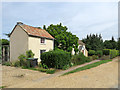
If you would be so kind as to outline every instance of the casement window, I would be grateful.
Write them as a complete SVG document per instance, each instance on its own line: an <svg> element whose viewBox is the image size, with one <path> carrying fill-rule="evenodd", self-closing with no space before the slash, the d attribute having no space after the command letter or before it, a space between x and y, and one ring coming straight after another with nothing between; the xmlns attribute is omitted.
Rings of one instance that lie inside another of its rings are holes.
<svg viewBox="0 0 120 90"><path fill-rule="evenodd" d="M40 41L40 42L44 44L45 42L45 38L41 38Z"/></svg>

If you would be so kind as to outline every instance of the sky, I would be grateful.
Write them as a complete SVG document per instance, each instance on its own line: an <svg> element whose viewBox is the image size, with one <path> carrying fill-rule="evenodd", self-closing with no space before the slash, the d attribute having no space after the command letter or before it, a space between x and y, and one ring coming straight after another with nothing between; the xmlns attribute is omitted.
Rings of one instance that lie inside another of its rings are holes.
<svg viewBox="0 0 120 90"><path fill-rule="evenodd" d="M3 2L2 5L2 38L8 38L3 34L6 33L10 33L13 29L17 22L20 21L24 23L25 24L30 25L36 27L43 27L43 25L49 26L51 24L59 24L61 21L62 25L63 25L68 27L68 31L72 32L75 35L81 40L81 39L86 38L87 34L101 34L103 38L103 40L107 40L111 39L112 35L117 41L118 35L118 3L116 2Z"/></svg>

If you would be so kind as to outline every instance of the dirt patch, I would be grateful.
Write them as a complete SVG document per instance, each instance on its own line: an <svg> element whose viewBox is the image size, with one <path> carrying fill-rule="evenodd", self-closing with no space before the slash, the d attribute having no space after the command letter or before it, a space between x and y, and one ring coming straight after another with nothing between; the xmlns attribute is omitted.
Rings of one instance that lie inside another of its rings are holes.
<svg viewBox="0 0 120 90"><path fill-rule="evenodd" d="M5 66L3 66L2 76L3 80L2 81L3 85L1 86L7 86L9 88L107 88L116 87L116 86L118 83L118 63L117 61L118 57L111 62L106 63L91 69L86 70L82 71L67 75L63 76L54 76L54 73L53 76L49 74L44 73L37 71L30 70L17 68L13 67Z"/></svg>

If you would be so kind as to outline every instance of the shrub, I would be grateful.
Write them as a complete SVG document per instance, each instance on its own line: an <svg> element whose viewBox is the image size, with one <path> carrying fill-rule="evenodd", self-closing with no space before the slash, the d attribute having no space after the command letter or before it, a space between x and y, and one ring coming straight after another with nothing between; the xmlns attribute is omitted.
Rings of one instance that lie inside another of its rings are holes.
<svg viewBox="0 0 120 90"><path fill-rule="evenodd" d="M16 61L14 64L15 67L20 67L20 61Z"/></svg>
<svg viewBox="0 0 120 90"><path fill-rule="evenodd" d="M29 58L34 58L34 54L35 55L32 51L33 50L29 50L27 51L26 52L26 57Z"/></svg>
<svg viewBox="0 0 120 90"><path fill-rule="evenodd" d="M89 58L84 56L83 53L80 53L76 55L73 55L71 59L72 63L74 63L76 65L83 64L83 63L91 61Z"/></svg>
<svg viewBox="0 0 120 90"><path fill-rule="evenodd" d="M110 55L110 57L111 59L119 55L119 51L117 50L111 50Z"/></svg>
<svg viewBox="0 0 120 90"><path fill-rule="evenodd" d="M94 60L100 58L96 55L93 55L92 58Z"/></svg>
<svg viewBox="0 0 120 90"><path fill-rule="evenodd" d="M103 56L103 54L102 50L98 50L97 52L96 50L96 55L100 56L99 57Z"/></svg>
<svg viewBox="0 0 120 90"><path fill-rule="evenodd" d="M88 53L89 56L95 55L95 51L93 50L89 50Z"/></svg>
<svg viewBox="0 0 120 90"><path fill-rule="evenodd" d="M55 69L49 69L45 72L48 74L52 74L55 73Z"/></svg>
<svg viewBox="0 0 120 90"><path fill-rule="evenodd" d="M66 65L61 68L64 70L65 70L69 68L71 66L68 65Z"/></svg>
<svg viewBox="0 0 120 90"><path fill-rule="evenodd" d="M42 67L44 66L40 63L39 62L38 67Z"/></svg>
<svg viewBox="0 0 120 90"><path fill-rule="evenodd" d="M47 52L41 54L41 63L46 65L50 68L53 68L62 69L62 67L71 63L70 58L71 60L71 53L61 50L55 50Z"/></svg>
<svg viewBox="0 0 120 90"><path fill-rule="evenodd" d="M2 65L9 66L11 66L11 62L3 62Z"/></svg>
<svg viewBox="0 0 120 90"><path fill-rule="evenodd" d="M27 57L23 54L21 54L18 58L20 61L20 66L24 66L26 58Z"/></svg>
<svg viewBox="0 0 120 90"><path fill-rule="evenodd" d="M110 55L110 57L111 59L119 55L119 51L117 50L108 49L104 49L103 52L104 55Z"/></svg>
<svg viewBox="0 0 120 90"><path fill-rule="evenodd" d="M105 56L105 55L99 58L102 60L106 60L110 59L110 55Z"/></svg>
<svg viewBox="0 0 120 90"><path fill-rule="evenodd" d="M110 55L110 51L112 50L108 49L103 49L103 55Z"/></svg>
<svg viewBox="0 0 120 90"><path fill-rule="evenodd" d="M48 66L44 64L43 65L42 64L43 68L48 69Z"/></svg>

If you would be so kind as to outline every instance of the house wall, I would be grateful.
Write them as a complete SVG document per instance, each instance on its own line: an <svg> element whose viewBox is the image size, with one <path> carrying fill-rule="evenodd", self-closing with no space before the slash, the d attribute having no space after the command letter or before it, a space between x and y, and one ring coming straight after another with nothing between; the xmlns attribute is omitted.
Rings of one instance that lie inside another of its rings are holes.
<svg viewBox="0 0 120 90"><path fill-rule="evenodd" d="M19 55L21 54L25 54L25 53L28 49L28 36L26 32L25 32L18 24L12 33L10 37L10 61L14 61L18 60Z"/></svg>
<svg viewBox="0 0 120 90"><path fill-rule="evenodd" d="M40 62L41 61L40 56L40 50L46 50L47 51L55 49L54 48L54 40L45 39L45 44L41 44L40 42L41 38L35 37L29 37L28 42L28 49L33 51L34 55L35 54L34 58L38 58L38 62Z"/></svg>

